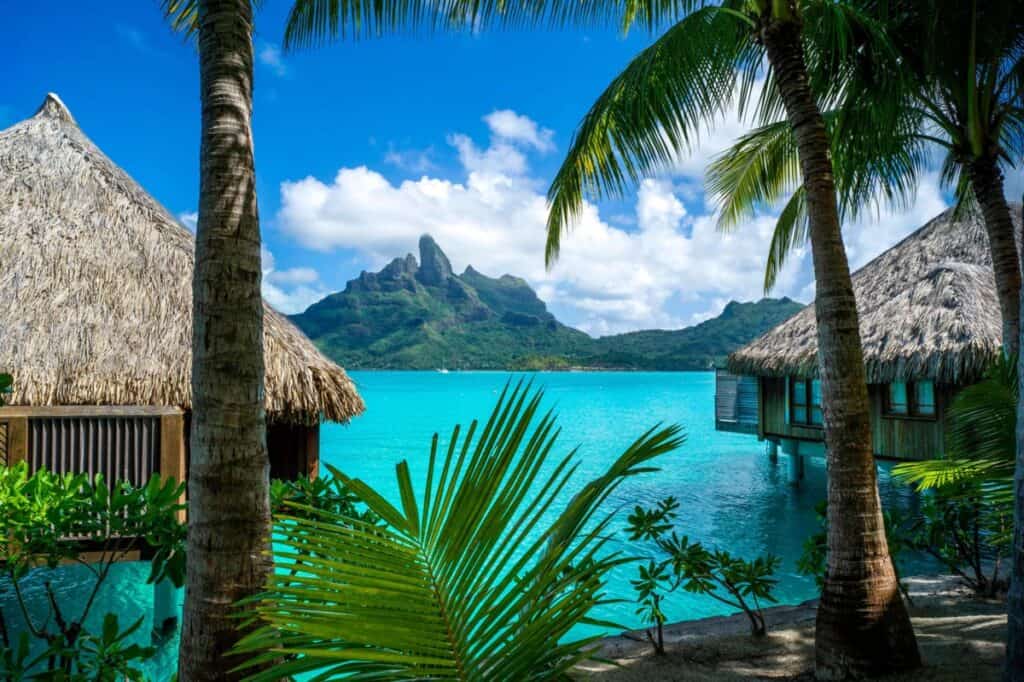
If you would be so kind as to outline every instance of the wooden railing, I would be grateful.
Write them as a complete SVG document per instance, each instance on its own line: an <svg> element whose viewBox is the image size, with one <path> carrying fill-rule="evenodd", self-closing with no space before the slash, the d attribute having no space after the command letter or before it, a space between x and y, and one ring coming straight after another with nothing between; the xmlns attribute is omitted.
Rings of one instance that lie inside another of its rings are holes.
<svg viewBox="0 0 1024 682"><path fill-rule="evenodd" d="M28 463L30 473L43 468L59 473L75 473L102 474L107 481L126 480L135 485L144 485L154 473L184 481L186 460L183 411L174 407L114 406L80 406L34 407L0 406L0 463L10 466L23 461Z"/></svg>

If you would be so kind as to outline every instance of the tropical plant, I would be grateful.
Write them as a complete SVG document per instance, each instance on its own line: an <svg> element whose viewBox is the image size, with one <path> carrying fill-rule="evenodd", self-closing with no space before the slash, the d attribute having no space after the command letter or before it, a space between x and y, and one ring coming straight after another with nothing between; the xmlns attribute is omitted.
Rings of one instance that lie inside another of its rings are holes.
<svg viewBox="0 0 1024 682"><path fill-rule="evenodd" d="M1007 580L1000 575L1002 559L1006 556L1009 545L1012 517L1003 510L986 505L977 487L954 485L939 490L933 495L925 497L921 518L914 528L916 532L912 540L915 548L934 557L980 596L991 598L1006 590Z"/></svg>
<svg viewBox="0 0 1024 682"><path fill-rule="evenodd" d="M264 397L263 301L261 295L261 242L256 192L252 126L254 49L252 40L253 8L251 0L162 0L162 7L172 26L197 38L201 110L200 183L193 286L192 361L192 415L190 431L189 504L190 524L187 581L179 659L179 674L185 681L230 679L234 662L226 655L238 637L237 624L223 606L260 592L271 567L267 551L270 526L269 475Z"/></svg>
<svg viewBox="0 0 1024 682"><path fill-rule="evenodd" d="M655 625L655 631L646 630L646 636L657 654L665 654L663 628L665 617L661 604L670 594L681 587L688 592L704 595L743 612L749 620L753 636L764 636L767 630L761 602L775 602L772 591L777 582L773 576L780 563L779 558L769 554L749 561L734 556L723 550L708 550L701 544L671 531L678 514L679 502L670 496L648 510L637 505L628 519L630 540L651 540L665 557L659 561L651 560L646 566L640 565L637 579L631 581L639 599L637 613Z"/></svg>
<svg viewBox="0 0 1024 682"><path fill-rule="evenodd" d="M682 444L679 427L650 429L627 448L601 476L591 481L565 503L577 474L575 450L559 460L551 457L558 431L551 411L540 417L541 393L521 384L506 388L482 430L474 420L465 434L456 426L445 449L433 437L425 483L418 496L406 461L395 467L400 504L395 506L369 485L332 468L332 473L387 525L368 524L358 518L287 502L292 511L275 515L275 561L279 570L271 577L266 592L249 603L256 627L235 649L248 658L253 680L275 680L288 675L316 673L318 679L371 679L428 678L470 680L560 679L577 663L594 655L593 646L599 635L582 635L574 628L581 623L601 624L590 612L606 600L603 589L606 572L632 559L605 550L613 515L601 506L627 478L656 470L651 461ZM289 656L273 670L258 671L260 665Z"/></svg>
<svg viewBox="0 0 1024 682"><path fill-rule="evenodd" d="M986 504L1001 508L1006 515L1012 516L1013 492L1013 475L1015 462L1017 419L1017 406L1019 399L1018 366L1017 356L995 358L981 381L961 389L955 396L947 412L944 455L934 459L898 464L893 470L894 475L922 491L956 487L967 490L976 489L983 494Z"/></svg>
<svg viewBox="0 0 1024 682"><path fill-rule="evenodd" d="M362 506L357 496L336 476L319 476L313 479L301 478L293 480L272 480L270 491L271 507L274 514L287 512L294 513L295 509L311 509L327 511L337 515L353 518L365 524L376 524L380 519L369 510Z"/></svg>
<svg viewBox="0 0 1024 682"><path fill-rule="evenodd" d="M897 477L933 494L926 501L916 540L918 548L936 557L974 589L984 595L993 595L1006 587L999 575L1001 560L1009 551L1013 514L1017 411L1019 392L1017 356L1000 356L991 365L982 381L961 390L955 397L947 413L945 452L941 458L900 464L892 470Z"/></svg>
<svg viewBox="0 0 1024 682"><path fill-rule="evenodd" d="M132 643L132 637L144 621L141 617L123 629L116 613L105 613L100 631L91 630L90 617L97 606L97 596L110 575L113 565L144 543L153 554L148 583L166 580L180 586L184 581L186 527L177 517L184 506L179 503L185 484L155 476L142 488L121 481L110 486L99 476L91 480L87 474L55 474L42 469L30 475L24 462L0 470L0 567L3 577L0 592L9 591L9 602L18 606L15 614L8 614L0 607L0 678L7 680L144 680L139 666L157 650ZM91 580L82 599L83 607L76 613L69 612L52 587L64 564L78 564L90 572ZM32 616L23 585L27 580L41 582L46 595L46 614ZM21 624L16 631L10 625L12 619Z"/></svg>
<svg viewBox="0 0 1024 682"><path fill-rule="evenodd" d="M0 406L4 405L6 396L11 394L13 390L13 376L8 373L0 373Z"/></svg>

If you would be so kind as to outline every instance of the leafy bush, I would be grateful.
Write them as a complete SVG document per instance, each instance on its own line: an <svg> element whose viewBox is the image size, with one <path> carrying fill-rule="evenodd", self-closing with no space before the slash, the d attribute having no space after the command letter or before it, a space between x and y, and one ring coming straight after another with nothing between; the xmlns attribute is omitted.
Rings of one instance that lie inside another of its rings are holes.
<svg viewBox="0 0 1024 682"><path fill-rule="evenodd" d="M778 558L769 554L750 561L734 556L724 550L709 550L700 543L690 541L687 536L680 537L672 530L679 506L676 498L670 497L661 501L653 508L647 509L637 506L628 519L630 540L652 540L665 558L639 566L637 579L631 582L637 594L638 607L636 613L654 625L654 631L646 630L646 635L656 653L665 654L663 628L666 618L662 608L663 601L680 587L688 592L705 595L741 611L748 617L753 636L763 636L767 630L761 602L775 602L772 591L778 581L773 576L780 563Z"/></svg>
<svg viewBox="0 0 1024 682"><path fill-rule="evenodd" d="M0 406L5 405L5 397L13 392L13 378L11 374L0 372Z"/></svg>
<svg viewBox="0 0 1024 682"><path fill-rule="evenodd" d="M913 541L915 547L939 560L947 569L961 578L966 585L981 596L994 597L1008 589L1008 578L1000 575L1001 563L1010 551L1010 533L1012 529L1012 514L986 504L980 495L957 492L948 486L925 498L922 509L922 517L916 525Z"/></svg>
<svg viewBox="0 0 1024 682"><path fill-rule="evenodd" d="M156 650L129 643L132 636L142 624L142 618L123 628L116 613L105 614L100 632L89 631L87 623L96 598L116 561L145 542L154 552L149 582L167 579L180 586L184 582L186 526L178 520L184 484L155 477L141 489L121 481L109 487L100 475L91 481L86 474L72 475L39 471L29 476L26 463L11 467L0 467L0 560L0 590L10 590L26 624L17 641L13 641L6 614L0 608L0 642L5 650L0 660L0 678L7 680L45 679L50 680L80 679L97 680L144 679L137 665L153 655ZM80 613L70 614L60 605L52 586L61 564L76 563L86 566L93 578ZM32 619L22 587L28 575L41 573L49 610L43 618ZM88 561L81 557L86 549L99 559ZM33 651L32 638L42 645Z"/></svg>
<svg viewBox="0 0 1024 682"><path fill-rule="evenodd" d="M899 464L893 471L897 477L916 486L919 491L929 491L913 541L919 549L935 557L979 594L993 596L1006 589L1008 581L1000 576L1001 560L1008 555L1012 536L1018 390L1017 357L1000 356L988 370L983 381L961 390L953 400L948 415L944 456L938 459Z"/></svg>
<svg viewBox="0 0 1024 682"><path fill-rule="evenodd" d="M587 484L561 510L557 510L576 474L574 454L552 461L550 456L557 434L552 413L538 417L541 395L521 386L506 388L482 430L474 421L465 436L456 426L445 451L434 435L425 485L418 496L406 461L395 467L401 504L394 506L367 484L331 469L337 479L383 521L382 525L288 501L293 511L275 514L275 570L266 593L248 604L256 628L239 643L238 651L249 658L254 680L273 680L310 672L322 679L491 679L495 680L562 679L575 664L594 655L596 636L580 637L571 632L576 625L590 622L590 610L605 601L603 589L606 573L629 559L603 553L612 517L600 507L624 479L652 471L651 460L681 444L678 427L647 431L614 461L606 473ZM259 665L279 661L272 670L259 671Z"/></svg>

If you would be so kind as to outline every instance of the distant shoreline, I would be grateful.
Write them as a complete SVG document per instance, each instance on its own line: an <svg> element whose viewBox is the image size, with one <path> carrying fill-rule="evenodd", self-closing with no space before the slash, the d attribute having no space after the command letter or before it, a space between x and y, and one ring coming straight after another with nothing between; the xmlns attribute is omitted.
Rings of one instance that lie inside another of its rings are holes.
<svg viewBox="0 0 1024 682"><path fill-rule="evenodd" d="M448 368L446 373L433 368L429 369L386 367L355 367L347 366L346 372L361 372L380 371L429 373L446 374L489 373L518 373L529 374L548 373L552 374L593 373L657 373L661 374L682 373L701 373L714 372L716 368L698 369L673 369L669 370L626 368L585 368L551 369L494 368L453 369Z"/></svg>

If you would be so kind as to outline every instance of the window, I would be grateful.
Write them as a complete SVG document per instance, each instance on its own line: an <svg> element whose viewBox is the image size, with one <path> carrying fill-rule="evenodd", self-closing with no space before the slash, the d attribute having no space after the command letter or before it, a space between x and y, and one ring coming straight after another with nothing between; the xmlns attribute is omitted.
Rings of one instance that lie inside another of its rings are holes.
<svg viewBox="0 0 1024 682"><path fill-rule="evenodd" d="M914 384L915 389L914 398L914 405L916 409L916 414L924 416L934 416L936 413L933 382L929 381L921 381Z"/></svg>
<svg viewBox="0 0 1024 682"><path fill-rule="evenodd" d="M819 426L823 424L821 385L819 380L790 379L790 423L800 425Z"/></svg>
<svg viewBox="0 0 1024 682"><path fill-rule="evenodd" d="M894 382L889 385L888 400L888 413L895 415L907 415L909 412L909 404L907 394L907 384L904 382Z"/></svg>
<svg viewBox="0 0 1024 682"><path fill-rule="evenodd" d="M903 417L934 417L936 413L936 405L933 382L929 380L914 382L894 382L888 385L886 394L885 413L890 416Z"/></svg>

